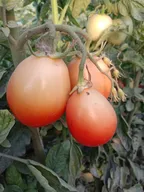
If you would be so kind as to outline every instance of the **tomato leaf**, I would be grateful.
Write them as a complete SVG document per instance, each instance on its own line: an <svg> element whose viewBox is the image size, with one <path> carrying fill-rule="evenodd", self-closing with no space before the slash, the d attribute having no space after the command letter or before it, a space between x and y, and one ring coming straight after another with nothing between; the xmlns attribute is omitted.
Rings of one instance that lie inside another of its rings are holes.
<svg viewBox="0 0 144 192"><path fill-rule="evenodd" d="M134 108L134 104L131 100L130 98L126 103L126 108L128 112L132 111Z"/></svg>
<svg viewBox="0 0 144 192"><path fill-rule="evenodd" d="M80 15L81 11L85 11L86 10L88 5L90 4L90 0L80 0L82 1L78 0L73 0L71 4L72 16L74 17L78 17Z"/></svg>
<svg viewBox="0 0 144 192"><path fill-rule="evenodd" d="M2 152L6 154L9 154L15 156L20 156L24 154L25 154L26 148L25 150L26 145L28 145L29 144L31 139L30 130L26 128L21 124L17 122L14 126L13 128L8 136L8 140L10 141L11 145L11 147L10 148L6 148L0 147L0 152ZM0 157L0 173L1 173L12 163L11 159L7 159L3 157Z"/></svg>
<svg viewBox="0 0 144 192"><path fill-rule="evenodd" d="M135 185L128 189L124 189L124 192L143 192L143 188L141 184L139 184L139 183Z"/></svg>
<svg viewBox="0 0 144 192"><path fill-rule="evenodd" d="M0 145L6 148L10 148L11 146L11 145L8 139L5 139Z"/></svg>
<svg viewBox="0 0 144 192"><path fill-rule="evenodd" d="M76 177L80 171L82 163L82 153L78 145L74 142L73 141L72 139L71 141L70 152L70 156L69 169L70 173L69 174L69 183L74 186L75 185L75 181Z"/></svg>
<svg viewBox="0 0 144 192"><path fill-rule="evenodd" d="M23 191L19 186L15 185L10 185L6 186L6 187L4 191L5 192L23 192Z"/></svg>
<svg viewBox="0 0 144 192"><path fill-rule="evenodd" d="M55 189L52 188L49 184L47 179L43 176L41 172L32 165L27 165L30 170L34 176L35 176L37 180L45 190L47 192L56 192Z"/></svg>
<svg viewBox="0 0 144 192"><path fill-rule="evenodd" d="M0 184L0 192L3 192L4 190L4 188L2 184Z"/></svg>
<svg viewBox="0 0 144 192"><path fill-rule="evenodd" d="M14 126L15 122L15 119L13 115L7 110L0 110L0 144L4 142L13 126Z"/></svg>
<svg viewBox="0 0 144 192"><path fill-rule="evenodd" d="M34 1L32 0L24 0L23 6L26 6L32 3Z"/></svg>
<svg viewBox="0 0 144 192"><path fill-rule="evenodd" d="M61 177L63 177L67 182L68 180L69 169L68 164L69 160L70 146L70 141L68 140L60 144L58 144L52 147L49 151L46 158L46 166L51 169L55 172Z"/></svg>
<svg viewBox="0 0 144 192"><path fill-rule="evenodd" d="M7 27L3 28L3 26L1 29L6 37L8 37L10 33L10 29Z"/></svg>
<svg viewBox="0 0 144 192"><path fill-rule="evenodd" d="M51 3L48 2L44 3L40 11L40 16L43 20L44 19L47 17L49 9L50 4Z"/></svg>
<svg viewBox="0 0 144 192"><path fill-rule="evenodd" d="M144 185L144 179L143 181L144 175L144 169L141 168L140 165L137 164L133 162L129 159L128 159L131 166L133 172L135 176L138 181L138 182L142 182Z"/></svg>
<svg viewBox="0 0 144 192"><path fill-rule="evenodd" d="M123 1L119 1L118 4L118 9L120 14L124 16L127 16L128 14L128 10L126 6Z"/></svg>
<svg viewBox="0 0 144 192"><path fill-rule="evenodd" d="M0 73L0 81L1 79L5 73L6 71L4 69L0 69L1 70Z"/></svg>
<svg viewBox="0 0 144 192"><path fill-rule="evenodd" d="M11 167L10 165L6 171L6 176L5 174L6 181L8 185L16 185L23 189L25 188L25 184L20 173L18 171L14 165L11 165Z"/></svg>
<svg viewBox="0 0 144 192"><path fill-rule="evenodd" d="M130 10L131 14L133 17L134 18L139 21L144 21L144 2L143 4L140 0L140 3L134 0L130 1L129 2L130 6Z"/></svg>

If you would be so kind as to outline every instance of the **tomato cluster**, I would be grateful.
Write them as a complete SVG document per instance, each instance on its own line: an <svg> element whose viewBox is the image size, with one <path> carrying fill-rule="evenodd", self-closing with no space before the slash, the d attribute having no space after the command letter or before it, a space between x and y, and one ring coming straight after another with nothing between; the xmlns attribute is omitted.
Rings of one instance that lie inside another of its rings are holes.
<svg viewBox="0 0 144 192"><path fill-rule="evenodd" d="M74 92L71 96L69 94L72 88L77 84L78 76L78 69L80 61L80 58L74 58L67 67L62 59L52 59L48 57L44 57L38 58L32 55L31 55L19 64L13 73L8 83L7 90L7 100L10 108L16 118L24 124L31 127L40 127L54 122L60 118L66 110L66 118L69 129L73 137L80 143L86 146L97 146L106 143L111 139L115 132L117 123L117 120L115 112L111 105L106 98L109 96L111 88L111 83L109 79L97 69L97 67L87 58L85 64L89 69L91 76L93 87L84 89L81 93ZM107 72L108 69L107 65L101 60L99 60L98 64L100 68ZM84 78L88 78L86 67L84 70Z"/></svg>

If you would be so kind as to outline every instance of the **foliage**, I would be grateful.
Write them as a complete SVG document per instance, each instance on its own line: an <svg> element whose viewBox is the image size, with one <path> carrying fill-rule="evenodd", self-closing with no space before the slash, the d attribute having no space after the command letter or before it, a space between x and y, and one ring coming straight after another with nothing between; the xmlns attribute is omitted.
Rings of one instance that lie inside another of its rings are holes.
<svg viewBox="0 0 144 192"><path fill-rule="evenodd" d="M21 26L21 33L27 29L43 24L52 18L51 2L48 0L23 0L22 2L14 0L8 0L4 1L0 0L0 95L0 191L5 192L9 191L14 192L30 192L49 191L53 192L57 191L64 192L70 191L111 192L140 192L144 191L144 99L144 11L144 0L99 0L70 0L58 0L58 10L64 25L77 26L85 31L87 20L90 15L94 13L105 13L109 15L114 19L128 15L132 18L134 25L134 30L132 35L128 35L124 43L119 46L115 46L107 43L103 50L101 55L106 55L114 64L120 72L119 86L122 85L122 88L127 97L125 101L113 102L113 106L117 114L118 120L118 124L117 131L112 140L102 146L90 148L79 145L70 135L65 120L65 116L51 125L40 128L40 133L43 140L46 156L45 165L38 163L34 153L33 146L31 140L31 133L29 128L23 125L15 119L9 109L6 98L6 87L9 79L14 69L14 62L11 54L13 50L8 40L12 31L16 29L15 21L10 22L7 27L3 25L2 6L4 6L9 13L15 8L15 15L17 23ZM63 33L55 39L58 50L64 51L71 38ZM90 46L90 50L96 52L101 48L99 45L97 49L97 42L92 42ZM95 181L89 182L88 178L83 177L83 173L90 172ZM31 38L31 47L35 50L35 43L39 35ZM25 45L26 55L32 54L27 45ZM64 60L68 63L71 58L68 56Z"/></svg>

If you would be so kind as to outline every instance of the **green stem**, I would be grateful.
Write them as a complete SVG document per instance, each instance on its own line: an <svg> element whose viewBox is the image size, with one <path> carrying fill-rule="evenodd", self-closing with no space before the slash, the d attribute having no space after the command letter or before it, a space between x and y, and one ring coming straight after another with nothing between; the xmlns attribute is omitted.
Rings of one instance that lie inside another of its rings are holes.
<svg viewBox="0 0 144 192"><path fill-rule="evenodd" d="M40 163L44 164L45 162L45 157L46 159L44 149L43 142L42 140L39 132L39 128L30 128L32 135L32 139L34 151L37 159Z"/></svg>
<svg viewBox="0 0 144 192"><path fill-rule="evenodd" d="M77 43L79 46L80 51L82 52L82 56L81 61L79 67L79 74L78 83L80 84L84 82L83 72L84 70L84 65L86 60L87 54L86 49L82 42L76 33L74 33L71 27L63 25L55 25L57 31L64 32L68 33Z"/></svg>
<svg viewBox="0 0 144 192"><path fill-rule="evenodd" d="M53 23L56 24L58 24L58 7L57 0L51 0L52 12Z"/></svg>
<svg viewBox="0 0 144 192"><path fill-rule="evenodd" d="M61 13L61 14L58 24L62 24L66 13L68 8L71 1L72 0L69 0L63 9Z"/></svg>

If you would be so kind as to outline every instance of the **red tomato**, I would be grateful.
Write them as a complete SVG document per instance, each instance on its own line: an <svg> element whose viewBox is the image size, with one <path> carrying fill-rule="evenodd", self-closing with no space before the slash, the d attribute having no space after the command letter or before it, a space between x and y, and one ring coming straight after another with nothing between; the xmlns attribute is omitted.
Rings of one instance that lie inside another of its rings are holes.
<svg viewBox="0 0 144 192"><path fill-rule="evenodd" d="M21 62L17 67L13 73L8 83L7 90L7 99L9 106L16 118L24 124L28 126L37 127L46 125L51 123L55 121L61 117L65 110L67 100L69 96L70 88L70 83L68 70L65 64L62 59L52 59L48 57L44 57L38 58L34 56L30 56Z"/></svg>
<svg viewBox="0 0 144 192"><path fill-rule="evenodd" d="M105 144L106 143L112 138L116 130L117 123L117 119L116 114L113 108L106 98L93 88L89 88L91 89L85 89L82 93L78 94L77 92L74 92L70 98L69 98L66 109L66 118L68 125L68 127L73 137L81 144L85 146L93 147Z"/></svg>
<svg viewBox="0 0 144 192"><path fill-rule="evenodd" d="M111 86L112 86L111 82L108 78L108 77L101 73L95 65L91 60L87 58L86 61L84 71L84 78L87 79L88 79L88 72L86 68L86 64L88 67L89 71L91 75L91 80L94 88L107 98L110 94L111 90ZM71 61L68 66L70 77L71 84L72 88L77 84L78 80L79 66L80 62L80 58L77 57ZM104 72L108 72L109 77L110 76L111 77L108 66L104 63L102 59L98 61L99 68L100 67ZM97 59L99 58L95 57L93 58Z"/></svg>

